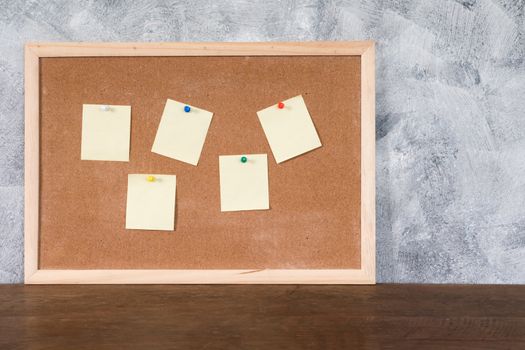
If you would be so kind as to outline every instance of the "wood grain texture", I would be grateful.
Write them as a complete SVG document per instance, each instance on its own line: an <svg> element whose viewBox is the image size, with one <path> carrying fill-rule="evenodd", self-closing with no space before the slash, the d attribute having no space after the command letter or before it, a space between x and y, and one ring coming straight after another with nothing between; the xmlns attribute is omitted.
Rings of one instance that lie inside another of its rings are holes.
<svg viewBox="0 0 525 350"><path fill-rule="evenodd" d="M24 275L26 280L38 270L39 223L39 141L40 137L39 108L39 58L31 48L26 47L25 52L25 143L24 176L25 188L24 201L25 199L24 216L24 240L25 244L24 265Z"/></svg>
<svg viewBox="0 0 525 350"><path fill-rule="evenodd" d="M373 42L361 56L361 96L360 100L361 108L361 234L361 263L362 269L367 278L371 283L375 283L376 273L376 265L375 228L376 216L375 203L376 199L375 188L375 116L375 46Z"/></svg>
<svg viewBox="0 0 525 350"><path fill-rule="evenodd" d="M33 267L25 273L27 283L375 283L375 131L374 48L371 42L315 43L241 43L209 44L203 43L129 44L27 44L26 51L46 58L35 61L41 79L40 102L29 95L27 111L38 107L41 117L41 161L36 156L36 167L40 166L40 182L27 187L39 190L40 236L38 240L26 240L27 260L35 259L31 251L39 252L38 272ZM268 147L257 125L252 125L246 115L263 107L302 82L306 84L297 93L305 92L324 145L321 151L310 153L279 169L270 167L270 173L282 173L270 177L272 214L282 215L271 221L279 223L269 231L260 213L252 212L225 222L213 209L217 194L206 180L215 172L216 155L220 154L245 153L246 143L259 149ZM174 98L171 94L184 95L192 103L213 110L221 121L219 127L212 125L199 169L207 177L199 178L168 159L151 156L149 150L156 122L166 96ZM123 218L125 190L118 179L131 171L178 173L178 178L192 180L178 192L176 235L123 232L118 218ZM132 104L132 162L112 168L74 161L79 146L76 140L80 115L73 106L87 100L98 103L121 98L117 104ZM81 215L59 215L74 210L81 202L83 209ZM208 204L202 206L184 196L184 187L188 194ZM215 81L221 81L209 94L205 87ZM176 93L181 81L188 82L183 90ZM153 56L158 57L91 57L96 56ZM255 105L260 98L268 99L267 104ZM30 209L35 207L35 197L30 198ZM231 136L239 131L237 144ZM227 55L232 57L186 57ZM31 154L29 147L26 159L35 159ZM283 183L282 178L292 179L292 183ZM347 82L357 80L356 87ZM360 198L364 193L367 197L362 203ZM355 202L357 209L348 210ZM238 70L230 74L232 65ZM316 71L322 75L311 78ZM259 76L257 83L249 80ZM328 209L329 215L319 215ZM279 79L286 72L287 79ZM246 86L260 86L250 90Z"/></svg>
<svg viewBox="0 0 525 350"><path fill-rule="evenodd" d="M369 284L374 283L374 276L366 269L247 269L243 270L233 269L214 269L210 270L184 269L162 269L103 269L75 270L40 269L32 274L29 283L34 284L271 284Z"/></svg>
<svg viewBox="0 0 525 350"><path fill-rule="evenodd" d="M0 349L152 349L384 349L521 349L525 347L525 286L378 285L374 286L268 286L0 286Z"/></svg>
<svg viewBox="0 0 525 350"><path fill-rule="evenodd" d="M213 42L193 43L189 42L169 43L40 43L29 43L25 46L36 52L39 57L82 57L105 56L272 56L279 55L288 56L317 55L321 56L332 55L361 55L372 45L373 41L340 41L336 42L326 41L318 41L314 42Z"/></svg>

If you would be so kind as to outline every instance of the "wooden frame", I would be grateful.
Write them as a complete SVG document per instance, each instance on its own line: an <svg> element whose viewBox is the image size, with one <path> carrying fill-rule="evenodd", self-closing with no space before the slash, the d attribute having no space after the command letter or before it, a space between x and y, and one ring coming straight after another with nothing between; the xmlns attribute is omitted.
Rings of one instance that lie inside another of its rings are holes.
<svg viewBox="0 0 525 350"><path fill-rule="evenodd" d="M373 41L358 42L259 43L34 43L25 45L25 270L25 284L67 284L71 283L88 284L160 284L173 283L184 284L213 283L228 284L375 284L375 50ZM351 269L310 270L302 269L285 270L279 269L247 270L49 270L39 269L39 124L40 120L39 97L39 57L133 56L265 56L271 55L292 56L309 55L361 55L361 269Z"/></svg>

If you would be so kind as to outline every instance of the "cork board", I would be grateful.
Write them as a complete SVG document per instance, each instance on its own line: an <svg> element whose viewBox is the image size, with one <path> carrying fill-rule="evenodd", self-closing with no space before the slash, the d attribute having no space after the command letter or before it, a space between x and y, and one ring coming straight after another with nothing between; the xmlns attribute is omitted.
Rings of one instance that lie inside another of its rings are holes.
<svg viewBox="0 0 525 350"><path fill-rule="evenodd" d="M38 268L44 270L173 270L356 269L361 269L361 179L361 120L362 68L360 55L246 55L83 57L39 57L39 162ZM322 142L322 147L280 164L276 163L255 112L297 94L303 96ZM218 155L268 153L270 210L233 212L220 212ZM194 105L214 113L198 166L193 166L150 152L165 103L168 98ZM176 222L174 231L125 230L127 175L131 173L177 174ZM131 105L132 113L130 162L80 161L82 104Z"/></svg>

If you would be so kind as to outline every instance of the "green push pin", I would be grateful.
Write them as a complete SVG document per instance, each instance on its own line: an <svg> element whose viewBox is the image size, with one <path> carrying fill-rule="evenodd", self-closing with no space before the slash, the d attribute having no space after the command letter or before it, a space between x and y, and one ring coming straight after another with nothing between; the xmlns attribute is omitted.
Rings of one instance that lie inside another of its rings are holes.
<svg viewBox="0 0 525 350"><path fill-rule="evenodd" d="M242 163L246 163L248 159L247 158L246 156L242 156L240 160L241 160Z"/></svg>

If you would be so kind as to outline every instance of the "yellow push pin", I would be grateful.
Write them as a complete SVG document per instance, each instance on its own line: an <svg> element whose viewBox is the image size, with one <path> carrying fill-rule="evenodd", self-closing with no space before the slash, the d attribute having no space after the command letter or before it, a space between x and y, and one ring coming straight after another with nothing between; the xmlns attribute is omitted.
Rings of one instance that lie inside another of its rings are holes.
<svg viewBox="0 0 525 350"><path fill-rule="evenodd" d="M155 177L151 175L148 175L150 176L146 176L148 177L146 178L148 182L153 182L155 181Z"/></svg>

